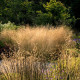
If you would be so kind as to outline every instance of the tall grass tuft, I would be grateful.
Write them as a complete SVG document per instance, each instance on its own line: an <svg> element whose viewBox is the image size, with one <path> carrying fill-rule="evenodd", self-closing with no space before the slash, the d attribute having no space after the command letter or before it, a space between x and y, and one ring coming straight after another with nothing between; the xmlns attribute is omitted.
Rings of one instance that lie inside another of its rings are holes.
<svg viewBox="0 0 80 80"><path fill-rule="evenodd" d="M4 59L2 61L0 65L0 71L1 75L0 76L0 80L68 80L69 76L72 76L74 73L77 70L79 70L78 67L80 61L79 60L78 55L76 56L75 54L76 50L74 51L72 51L72 49L75 49L75 43L72 39L72 32L69 28L63 27L65 26L54 28L47 28L43 27L39 28L40 27L35 28L31 28L28 26L25 28L23 28L15 30L3 30L0 35L0 40L5 46L7 45L12 50L9 52L7 51L5 54L9 53L9 57L10 58L5 58L5 55L4 55ZM77 58L78 64L77 62L77 67L76 67L74 63L73 62L75 60L75 63ZM69 65L72 64L73 63L72 67ZM77 68L74 70L74 66ZM69 59L71 62L72 63L69 63ZM75 71L74 72L70 72L72 71L70 70ZM4 50L3 55L4 53L5 51ZM78 77L77 80L79 80ZM77 76L77 71L76 74ZM71 78L71 80L72 80L72 77ZM73 53L74 52L74 55ZM14 55L11 55L12 54ZM68 70L70 71L67 71Z"/></svg>
<svg viewBox="0 0 80 80"><path fill-rule="evenodd" d="M71 40L72 35L72 31L69 31L71 30L65 27L51 28L49 29L44 27L42 28L37 28L39 27L35 28L31 28L27 27L25 29L23 28L24 29L12 30L5 30L1 32L1 35L0 40L1 40L9 46L11 47L9 48L13 48L13 46L16 50L20 49L19 50L25 51L25 55L28 54L32 56L38 57L37 58L45 61L49 61L55 59L57 59L60 55L61 54L65 51L62 50L66 50L64 49L71 47L71 44L73 47L72 38Z"/></svg>

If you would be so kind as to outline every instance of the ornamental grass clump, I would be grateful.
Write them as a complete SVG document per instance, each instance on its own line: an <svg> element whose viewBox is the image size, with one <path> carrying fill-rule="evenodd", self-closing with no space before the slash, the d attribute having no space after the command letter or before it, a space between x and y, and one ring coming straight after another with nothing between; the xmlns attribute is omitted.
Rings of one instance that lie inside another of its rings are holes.
<svg viewBox="0 0 80 80"><path fill-rule="evenodd" d="M70 65L72 62L75 58L75 57L79 57L78 55L76 56L75 53L72 52L76 52L75 43L72 39L72 31L70 29L63 26L61 27L51 28L39 27L31 28L28 26L25 28L23 28L15 30L3 30L0 35L0 40L2 45L3 42L4 46L3 46L4 48L5 44L9 47L11 51L5 53L9 53L9 57L6 58L6 54L5 56L4 54L5 50L2 55L3 55L2 58L3 58L1 63L0 66L0 80L54 80L59 80L64 79L62 80L67 80L68 77L67 78L68 74L66 73L71 73L69 76L71 75L72 76L71 69L73 71L75 63L72 68ZM74 49L75 47L75 51L72 51L72 47ZM78 65L74 71L79 70L77 69ZM69 59L71 62L69 65ZM48 64L52 62L52 64L50 65ZM72 58L74 57L74 59Z"/></svg>
<svg viewBox="0 0 80 80"><path fill-rule="evenodd" d="M43 27L39 28L40 27L35 28L31 28L28 26L29 27L19 29L17 30L5 30L1 32L1 36L0 38L4 40L4 42L8 45L13 49L14 47L17 51L18 49L26 51L25 52L25 56L28 52L29 55L34 56L37 58L39 59L37 60L49 61L55 59L55 60L59 58L62 53L63 53L65 49L70 47L74 46L74 45L71 38L72 36L72 31L69 31L71 30L67 28L62 26L63 27L51 28L47 28Z"/></svg>

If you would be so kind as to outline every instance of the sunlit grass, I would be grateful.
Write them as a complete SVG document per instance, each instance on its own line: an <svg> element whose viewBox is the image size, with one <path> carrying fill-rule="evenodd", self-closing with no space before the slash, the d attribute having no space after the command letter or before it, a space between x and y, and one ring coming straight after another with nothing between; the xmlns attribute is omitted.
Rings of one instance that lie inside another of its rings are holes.
<svg viewBox="0 0 80 80"><path fill-rule="evenodd" d="M30 54L28 55L34 56L42 60L42 59L48 61L53 59L57 59L60 55L61 54L65 51L62 50L64 50L68 47L74 46L74 45L71 38L72 36L72 32L71 30L67 28L62 26L62 27L55 28L51 28L49 29L44 27L38 28L40 27L34 28L30 28L29 26L24 29L12 30L5 30L1 32L1 35L0 40L7 45L11 47L9 48L15 48L16 50L20 49L19 50L25 51L25 54Z"/></svg>
<svg viewBox="0 0 80 80"><path fill-rule="evenodd" d="M2 57L3 59L0 66L0 73L1 71L0 80L7 80L78 80L80 79L79 75L80 73L79 69L80 65L79 66L80 60L80 58L79 49L76 49L75 44L75 40L74 42L72 38L73 34L72 32L69 28L63 27L65 26L54 28L47 28L43 27L39 28L40 27L34 28L30 28L28 25L26 28L22 28L17 30L3 30L0 35L0 41L3 46L4 44L3 49L5 45L6 46L9 46L10 50L11 51L4 51L2 55L3 55ZM5 54L4 56L4 52L5 52L6 55L8 53L8 57L7 59Z"/></svg>

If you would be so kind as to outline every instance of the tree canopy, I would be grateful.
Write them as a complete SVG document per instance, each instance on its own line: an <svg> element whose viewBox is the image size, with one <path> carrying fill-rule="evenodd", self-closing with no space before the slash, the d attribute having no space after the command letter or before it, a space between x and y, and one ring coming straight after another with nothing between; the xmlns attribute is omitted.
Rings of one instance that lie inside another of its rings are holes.
<svg viewBox="0 0 80 80"><path fill-rule="evenodd" d="M5 23L7 23L9 21L14 22L14 23L19 25L22 24L38 25L43 25L48 24L55 25L59 25L63 24L71 26L75 26L76 23L77 25L77 21L79 24L78 20L79 22L80 14L79 9L80 7L79 2L80 4L80 0L0 0L0 22Z"/></svg>

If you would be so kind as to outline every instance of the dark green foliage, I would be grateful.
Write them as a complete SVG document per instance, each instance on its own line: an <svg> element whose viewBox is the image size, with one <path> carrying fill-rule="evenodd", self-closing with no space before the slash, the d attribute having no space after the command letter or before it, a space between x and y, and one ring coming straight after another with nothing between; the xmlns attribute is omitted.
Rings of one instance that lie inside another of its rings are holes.
<svg viewBox="0 0 80 80"><path fill-rule="evenodd" d="M67 8L60 2L56 2L56 0L50 0L49 4L48 2L47 5L45 5L46 10L51 13L52 13L52 23L55 24L60 24L65 23L65 20L69 17L71 16L67 13Z"/></svg>
<svg viewBox="0 0 80 80"><path fill-rule="evenodd" d="M35 24L40 25L42 24L43 25L47 24L58 25L64 24L73 26L75 22L75 19L73 19L73 14L75 15L79 14L77 12L78 11L80 10L78 10L79 4L77 7L76 4L77 6L77 4L79 1L80 0L75 1L73 4L71 4L72 8L69 9L68 7L70 5L68 4L72 2L72 0L71 1L67 0L63 1L64 0L0 0L0 22L5 23L7 23L9 21L14 22L14 23L19 25L22 24L24 24L37 25ZM76 6L77 9L76 12L75 13L75 7ZM74 13L70 12L73 11ZM68 6L67 7L66 7L64 6ZM76 2L77 2L77 3L74 3ZM64 5L65 3L66 5Z"/></svg>
<svg viewBox="0 0 80 80"><path fill-rule="evenodd" d="M38 14L35 20L36 24L40 25L43 24L41 25L50 24L55 25L59 25L63 24L70 25L72 21L74 22L71 18L67 8L63 5L65 4L62 4L62 3L58 1L58 2L55 0L49 0L51 1L46 4L43 4L45 11L45 12L40 11L42 10L38 11L37 10Z"/></svg>
<svg viewBox="0 0 80 80"><path fill-rule="evenodd" d="M52 14L50 13L43 13L40 11L38 11L38 14L35 20L35 22L37 25L41 25L42 24L43 25L52 24Z"/></svg>
<svg viewBox="0 0 80 80"><path fill-rule="evenodd" d="M72 25L74 23L71 23L72 28L78 32L80 31L80 10L79 12L80 6L80 0L58 0L56 1L60 1L64 4L66 4L64 5L68 8L70 8L69 12L71 15L71 17L74 16L76 20L75 19L75 23L76 24ZM72 22L73 22L73 21L72 20Z"/></svg>
<svg viewBox="0 0 80 80"><path fill-rule="evenodd" d="M0 48L5 46L3 42L1 40L0 43Z"/></svg>

